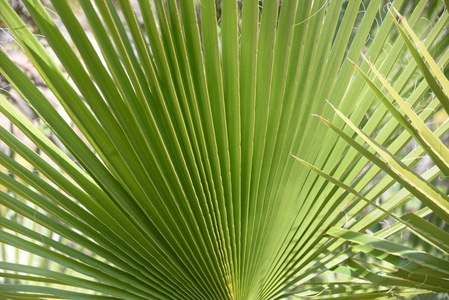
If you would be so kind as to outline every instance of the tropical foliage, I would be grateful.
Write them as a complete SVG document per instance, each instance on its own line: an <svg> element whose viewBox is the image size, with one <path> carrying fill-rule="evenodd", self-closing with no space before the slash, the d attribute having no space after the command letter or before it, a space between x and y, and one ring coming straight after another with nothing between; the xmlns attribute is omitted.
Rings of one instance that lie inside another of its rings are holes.
<svg viewBox="0 0 449 300"><path fill-rule="evenodd" d="M5 96L0 96L0 112L32 142L27 144L4 127L0 127L0 138L9 148L11 153L0 153L1 212L0 217L0 296L9 299L258 299L315 298L365 299L403 297L429 293L435 298L449 291L449 198L447 194L449 170L449 151L446 140L449 127L449 82L445 74L449 56L448 14L443 1L364 1L322 0L222 1L218 7L215 0L148 1L110 0L79 1L51 0L51 11L38 0L22 0L39 33L33 33L5 0L0 0L0 16L20 49L25 52L63 110L58 112L50 100L2 50L0 54L0 72L40 117L37 121L28 120ZM87 20L91 39L79 15Z"/></svg>

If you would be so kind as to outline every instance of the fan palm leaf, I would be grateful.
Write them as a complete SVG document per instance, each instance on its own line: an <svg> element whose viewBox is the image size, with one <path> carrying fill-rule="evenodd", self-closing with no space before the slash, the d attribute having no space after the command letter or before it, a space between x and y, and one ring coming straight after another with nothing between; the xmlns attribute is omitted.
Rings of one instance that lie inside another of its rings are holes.
<svg viewBox="0 0 449 300"><path fill-rule="evenodd" d="M420 0L411 8L406 1L397 0L390 4L408 17L403 27L383 8L384 1L256 1L222 1L219 20L215 0L150 1L100 0L77 2L79 13L67 0L51 0L55 16L39 0L23 0L43 38L32 33L5 0L0 0L0 16L22 50L26 53L62 109L58 110L4 51L0 52L0 71L64 147L60 147L0 94L0 110L33 144L29 145L1 126L0 138L15 154L0 153L0 164L8 171L0 173L0 203L4 207L0 219L2 297L26 299L272 299L312 297L322 299L333 297L363 299L446 291L447 266L443 258L419 252L386 239L407 227L423 237L435 248L447 252L447 243L438 235L426 236L436 227L423 219L434 211L442 220L448 221L447 195L430 182L448 171L447 150L440 138L448 132L448 121L432 132L425 124L440 107L447 109L447 80L441 69L448 63L447 13L441 0L429 5ZM414 196L428 206L412 214L397 216L394 212ZM437 165L419 175L410 169L427 153ZM398 223L369 235L365 231L392 215ZM413 137L421 144L401 161L395 157L410 141ZM375 201L397 182L403 186L380 204ZM357 259L366 252L388 265ZM427 37L415 50L413 43L419 41L414 31ZM419 104L425 107L418 115L410 108ZM402 70L407 50L413 57ZM380 74L394 78L390 85ZM339 108L337 115L326 100ZM9 259L12 248L18 261ZM378 270L389 272L389 276L377 275ZM362 52L372 63L359 59ZM86 18L89 27L80 21L79 16ZM363 212L370 203L375 209ZM407 103L400 94L408 92ZM420 21L423 14L432 21ZM299 164L291 155L303 158ZM377 78L367 75L370 68ZM429 89L438 97L428 96Z"/></svg>

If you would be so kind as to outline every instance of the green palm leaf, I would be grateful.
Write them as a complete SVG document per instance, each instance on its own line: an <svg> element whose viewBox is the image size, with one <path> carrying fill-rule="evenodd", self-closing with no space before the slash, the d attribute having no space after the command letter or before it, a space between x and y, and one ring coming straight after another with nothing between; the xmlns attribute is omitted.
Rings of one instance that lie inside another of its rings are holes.
<svg viewBox="0 0 449 300"><path fill-rule="evenodd" d="M426 240L435 251L447 252L447 242L431 232L447 233L424 219L433 212L449 222L448 197L430 182L441 174L448 175L447 150L441 138L448 130L448 121L432 132L425 124L447 101L447 80L441 68L447 66L449 45L445 38L448 15L441 0L427 7L425 1L418 1L411 11L407 1L396 0L392 5L409 18L403 28L382 9L383 1L223 1L218 7L214 0L149 1L109 0L82 1L52 0L52 12L38 0L23 1L41 35L35 35L5 0L0 0L0 16L20 47L25 52L68 118L64 118L44 94L3 50L0 54L0 71L63 146L58 146L5 97L0 94L0 112L31 141L27 143L2 126L0 138L14 154L0 153L0 163L5 171L0 174L0 253L0 297L15 299L252 299L317 298L368 299L447 291L443 285L447 271L444 259L436 255L416 253L386 239L408 228ZM395 213L414 195L428 207L411 214ZM426 152L437 165L419 175L412 169ZM364 233L392 215L398 223L369 235ZM396 157L413 138L421 144L401 161ZM412 41L417 42L414 30L427 36L416 51ZM402 71L400 65L407 57L406 48L414 57ZM383 203L376 203L376 198L397 188ZM362 62L355 70L361 52L374 63ZM338 119L325 99L340 108ZM419 113L410 108L419 104L426 108ZM427 95L429 88L439 97L435 100ZM322 116L323 123L309 115L313 113ZM380 81L367 75L371 68ZM395 82L390 84L380 74L391 77ZM388 276L376 275L377 270L388 272ZM419 22L424 14L431 22ZM366 252L372 260L361 261ZM291 155L303 158L301 165ZM405 248L411 256L400 256ZM379 96L386 106L377 105ZM368 204L376 208L367 213ZM369 136L381 129L374 139ZM420 284L423 275L429 280Z"/></svg>
<svg viewBox="0 0 449 300"><path fill-rule="evenodd" d="M446 263L444 259L372 236L339 228L333 228L327 234L356 243L356 249L393 264L397 270L390 270L388 276L377 275L352 259L347 262L349 267L356 273L377 285L418 287L443 293L447 293L447 276ZM350 128L356 132L375 152L374 154L344 132L326 120L321 119L324 123L363 155L400 183L409 191L429 207L440 217L447 222L448 216L449 198L443 193L381 145L361 131L352 121L334 107L336 112ZM359 68L354 64L357 70L381 100L395 118L418 143L434 162L443 176L447 177L447 162L448 148L442 143L437 133L430 130L421 118L377 70L372 64L367 62L376 76L392 97L399 105L402 112L393 105L388 98L374 82ZM448 254L447 233L439 228L416 215L411 213L404 215L401 219L373 203L351 187L334 178L301 159L296 159L333 183L376 207L411 229L427 242L440 250L446 255ZM441 83L441 89L400 24L395 22L401 34L421 69L432 90L443 108L446 100L444 94L445 87L447 80L423 44L419 40L403 17L399 15L405 28L415 41ZM438 130L446 127L447 119ZM441 132L447 132L446 128Z"/></svg>

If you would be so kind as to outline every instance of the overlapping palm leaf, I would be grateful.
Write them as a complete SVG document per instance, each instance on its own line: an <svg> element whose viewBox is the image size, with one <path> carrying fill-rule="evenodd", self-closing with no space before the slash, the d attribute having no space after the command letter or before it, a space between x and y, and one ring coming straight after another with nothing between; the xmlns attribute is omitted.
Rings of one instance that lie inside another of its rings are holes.
<svg viewBox="0 0 449 300"><path fill-rule="evenodd" d="M422 219L433 211L447 221L447 196L428 183L441 174L447 175L447 150L439 139L448 131L449 121L430 133L425 124L441 106L447 108L447 84L440 68L448 62L447 15L442 0L426 7L426 1L417 1L412 10L406 1L394 1L392 5L408 15L407 28L397 27L381 1L262 1L222 1L221 16L217 22L216 0L208 0L154 1L138 0L138 9L128 0L111 0L77 1L96 40L91 41L66 0L51 0L54 11L72 39L62 35L50 13L38 0L23 0L46 42L58 57L58 63L4 0L0 0L0 16L74 124L69 124L4 51L0 53L0 71L65 146L62 150L5 98L0 95L0 111L31 140L39 151L30 148L5 128L0 128L0 138L15 155L1 154L0 163L8 172L0 173L1 205L5 207L0 219L3 260L0 264L2 283L0 291L4 298L135 299L280 299L290 297L324 299L334 297L360 299L445 291L442 283L448 271L440 258L426 255L424 271L418 271L423 256L400 256L410 248L398 247L384 239L408 227L424 237L436 228ZM429 208L397 218L397 223L370 236L363 232L388 217L415 195ZM414 58L402 69L398 68L413 42L404 37L411 34L412 28L427 35L422 47L412 53ZM426 150L437 166L418 176L411 169ZM403 108L425 103L421 113L406 116L390 102L390 96ZM356 261L358 252L366 252L389 263L388 267L373 263ZM414 137L422 145L410 152L402 162L394 158ZM397 181L404 186L378 206L373 202ZM365 74L371 69L395 79L392 87ZM352 131L339 117L328 123L335 113L326 99L342 111L341 116L350 115ZM447 243L439 235L426 239L436 248L447 252ZM408 104L401 101L393 91L409 90ZM427 68L426 61L433 72L413 77L417 69ZM361 53L378 65L379 71L359 58ZM425 49L433 49L439 61L430 61ZM5 253L13 248L18 261L12 263ZM381 267L393 274L387 277L375 274ZM382 170L389 175L372 184ZM381 157L362 145L367 141ZM384 94L387 106L376 104ZM382 127L374 142L369 136ZM376 209L362 213L370 202ZM310 170L291 156L301 157ZM358 244L346 249L346 240ZM429 86L438 98L428 96ZM428 282L421 281L423 275L432 276ZM365 135L353 133L361 126ZM33 167L28 168L19 162L26 161ZM322 122L310 114L322 115ZM409 87L412 77L417 88ZM425 13L430 22L420 19Z"/></svg>
<svg viewBox="0 0 449 300"><path fill-rule="evenodd" d="M448 293L448 268L447 257L449 248L449 236L447 232L424 219L427 214L433 212L445 222L449 221L449 197L435 186L426 177L422 176L405 163L406 159L402 160L362 131L349 119L334 107L336 112L361 139L361 143L327 121L322 119L329 127L367 158L399 183L426 206L422 216L412 213L407 213L399 218L376 204L346 184L298 158L302 163L333 183L389 215L398 222L395 227L408 228L437 250L433 255L378 237L379 234L370 235L346 229L333 227L327 234L352 242L355 250L351 257L358 252L372 255L381 261L391 263L390 270L383 268L382 264L374 265L378 271L369 270L364 262L351 258L346 261L346 268L377 285L395 287L400 286L424 288L435 292ZM371 62L367 61L372 72L388 93L384 93L369 76L354 64L355 68L371 87L388 110L418 144L420 152L429 156L435 164L434 170L447 182L447 160L449 156L449 149L441 140L441 133L447 133L448 118L434 132L426 125L423 118L414 111L411 103L404 100L401 96L379 72ZM405 19L395 9L394 14L400 18L401 24L394 19L400 34L417 63L435 98L434 102L447 112L448 88L449 82L427 49L412 30ZM363 147L363 142L367 143L374 153Z"/></svg>

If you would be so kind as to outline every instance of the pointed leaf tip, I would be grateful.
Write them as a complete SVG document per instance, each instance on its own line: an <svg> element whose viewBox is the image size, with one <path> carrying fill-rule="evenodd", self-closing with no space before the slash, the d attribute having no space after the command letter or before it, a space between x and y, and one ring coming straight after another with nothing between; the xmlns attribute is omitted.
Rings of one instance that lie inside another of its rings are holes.
<svg viewBox="0 0 449 300"><path fill-rule="evenodd" d="M330 102L326 99L326 102L336 111L338 111L336 107Z"/></svg>
<svg viewBox="0 0 449 300"><path fill-rule="evenodd" d="M330 122L319 115L315 114L313 114L311 115L317 118L321 121L326 124L329 124Z"/></svg>
<svg viewBox="0 0 449 300"><path fill-rule="evenodd" d="M302 163L305 161L300 158L293 155L293 157L297 160Z"/></svg>
<svg viewBox="0 0 449 300"><path fill-rule="evenodd" d="M363 59L367 62L370 67L372 67L373 66L370 60L362 53L361 55Z"/></svg>
<svg viewBox="0 0 449 300"><path fill-rule="evenodd" d="M308 167L308 168L312 168L313 166L311 164L304 160L300 158L293 155L292 155L294 158L302 164Z"/></svg>
<svg viewBox="0 0 449 300"><path fill-rule="evenodd" d="M356 64L354 63L356 62L354 62L349 58L346 59L350 61L350 64L351 62L353 66L357 68Z"/></svg>
<svg viewBox="0 0 449 300"><path fill-rule="evenodd" d="M401 21L405 20L404 19L403 17L393 5L392 7L393 9L398 16Z"/></svg>

